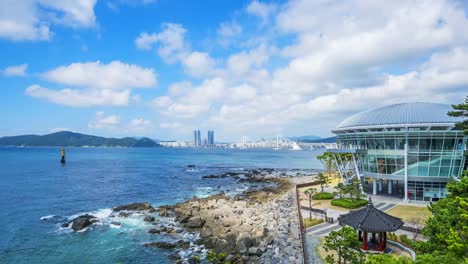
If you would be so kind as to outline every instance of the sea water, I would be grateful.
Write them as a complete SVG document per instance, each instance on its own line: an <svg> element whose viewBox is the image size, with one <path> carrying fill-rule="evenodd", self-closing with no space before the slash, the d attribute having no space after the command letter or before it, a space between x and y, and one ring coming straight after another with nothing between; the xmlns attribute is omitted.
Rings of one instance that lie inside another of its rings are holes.
<svg viewBox="0 0 468 264"><path fill-rule="evenodd" d="M150 224L143 221L142 217L134 216L118 219L120 226L111 224L114 220L109 217L114 206L136 202L149 202L154 206L177 203L195 197L204 197L221 192L233 192L244 189L248 186L229 178L217 179L202 179L203 175L216 174L228 171L255 168L291 168L320 169L321 165L316 158L323 150L305 150L301 151L279 150L201 149L143 148L66 148L66 165L60 164L60 148L25 148L0 148L0 263L171 263L167 257L170 252L155 248L147 248L142 245L146 242L165 240L164 235L151 235L147 233ZM69 229L60 227L62 223L84 213L92 214L100 219L100 223L83 232L73 232Z"/></svg>

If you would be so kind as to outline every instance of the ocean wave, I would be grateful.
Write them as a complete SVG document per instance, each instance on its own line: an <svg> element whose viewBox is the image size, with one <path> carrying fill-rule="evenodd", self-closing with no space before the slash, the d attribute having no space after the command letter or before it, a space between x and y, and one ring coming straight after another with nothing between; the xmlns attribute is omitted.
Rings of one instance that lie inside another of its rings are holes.
<svg viewBox="0 0 468 264"><path fill-rule="evenodd" d="M211 190L214 188L210 187L199 187L196 189L201 190Z"/></svg>

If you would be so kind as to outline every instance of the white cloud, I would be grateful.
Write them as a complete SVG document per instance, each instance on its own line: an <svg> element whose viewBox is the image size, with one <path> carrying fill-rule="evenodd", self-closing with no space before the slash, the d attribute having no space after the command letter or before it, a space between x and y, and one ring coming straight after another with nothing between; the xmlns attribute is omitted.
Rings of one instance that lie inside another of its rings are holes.
<svg viewBox="0 0 468 264"><path fill-rule="evenodd" d="M248 5L246 10L249 14L260 17L262 19L262 23L265 24L268 20L270 16L274 13L277 7L275 4L271 3L264 3L260 1L254 0Z"/></svg>
<svg viewBox="0 0 468 264"><path fill-rule="evenodd" d="M3 75L8 76L25 76L28 66L28 64L23 64L19 65L9 66L2 71Z"/></svg>
<svg viewBox="0 0 468 264"><path fill-rule="evenodd" d="M372 107L401 102L428 101L443 103L456 103L464 98L468 84L468 18L455 1L401 1L379 2L367 0L343 1L316 1L298 0L288 2L280 7L262 8L264 3L253 1L246 10L251 14L273 21L267 33L253 37L262 40L255 46L237 44L235 53L223 58L217 58L215 68L198 83L179 82L172 85L167 93L156 100L163 103L158 109L159 114L165 118L165 123L183 123L185 127L217 127L218 134L231 139L243 134L253 136L270 136L276 133L329 135L332 128L348 115Z"/></svg>
<svg viewBox="0 0 468 264"><path fill-rule="evenodd" d="M51 31L51 25L58 24L73 27L94 27L96 19L93 11L97 0L65 0L61 1L47 0L27 0L23 1L9 0L4 0L0 2L0 38L10 39L16 41L47 40L51 38L53 34Z"/></svg>
<svg viewBox="0 0 468 264"><path fill-rule="evenodd" d="M113 106L124 106L128 105L130 94L130 90L126 90L96 89L73 89L67 88L58 90L42 87L36 84L28 87L25 91L27 95L54 103L67 106L78 107L83 107L104 105Z"/></svg>
<svg viewBox="0 0 468 264"><path fill-rule="evenodd" d="M143 50L151 50L155 44L159 44L157 49L158 55L162 57L165 61L169 63L173 63L177 61L187 53L189 49L186 45L184 38L186 31L180 24L166 23L162 25L163 30L158 33L148 33L144 32L139 35L135 42L137 48Z"/></svg>
<svg viewBox="0 0 468 264"><path fill-rule="evenodd" d="M176 122L171 122L173 123L161 123L160 126L161 128L170 129L177 129L182 127L184 126L180 123Z"/></svg>
<svg viewBox="0 0 468 264"><path fill-rule="evenodd" d="M242 33L242 26L238 23L233 21L231 22L225 22L221 23L218 29L218 34L222 37L226 37L228 38L236 36Z"/></svg>
<svg viewBox="0 0 468 264"><path fill-rule="evenodd" d="M102 111L98 111L95 116L93 120L92 120L88 123L88 127L94 129L112 128L116 128L121 125L120 116L116 115L107 115Z"/></svg>
<svg viewBox="0 0 468 264"><path fill-rule="evenodd" d="M79 86L96 88L101 89L118 89L141 88L150 88L156 86L156 75L153 69L145 68L132 64L126 64L119 61L113 61L107 64L96 61L97 62L73 63L66 66L62 66L42 74L42 77L50 81L71 86Z"/></svg>
<svg viewBox="0 0 468 264"><path fill-rule="evenodd" d="M186 72L190 75L195 76L205 76L210 74L214 69L215 63L208 53L202 52L198 52L194 51L196 52L192 52L187 56L182 59L182 63L184 67Z"/></svg>
<svg viewBox="0 0 468 264"><path fill-rule="evenodd" d="M151 121L140 118L134 118L136 119L132 119L129 124L129 130L133 131L138 132L138 131L143 132L149 129L151 125Z"/></svg>
<svg viewBox="0 0 468 264"><path fill-rule="evenodd" d="M96 106L100 105L119 106L125 106L129 104L130 97L134 102L138 102L138 97L131 97L131 91L133 88L150 88L156 86L156 75L153 69L140 67L136 65L123 63L119 61L114 61L108 64L98 62L74 63L66 66L62 66L41 74L41 77L49 81L64 85L71 86L72 88L51 89L36 84L29 86L26 90L26 94L38 98L44 99L51 102L68 106Z"/></svg>
<svg viewBox="0 0 468 264"><path fill-rule="evenodd" d="M102 111L97 111L93 119L88 122L88 128L92 129L107 130L120 135L133 135L137 133L140 134L151 134L151 121L141 118L134 118L128 122L122 122L119 115L106 114Z"/></svg>

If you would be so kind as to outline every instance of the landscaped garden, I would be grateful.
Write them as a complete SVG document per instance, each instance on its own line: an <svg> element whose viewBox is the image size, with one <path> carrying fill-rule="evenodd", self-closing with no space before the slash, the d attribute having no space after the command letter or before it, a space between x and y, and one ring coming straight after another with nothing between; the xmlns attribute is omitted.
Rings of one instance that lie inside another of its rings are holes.
<svg viewBox="0 0 468 264"><path fill-rule="evenodd" d="M363 206L367 205L368 201L364 199L358 198L359 199L353 198L338 198L340 199L335 199L331 201L331 203L332 205L341 207L349 209L354 209L359 208Z"/></svg>
<svg viewBox="0 0 468 264"><path fill-rule="evenodd" d="M422 224L431 216L431 212L429 210L426 206L412 206L402 205L398 205L393 208L385 212L396 217L403 218L401 219L405 222L409 222L413 223Z"/></svg>

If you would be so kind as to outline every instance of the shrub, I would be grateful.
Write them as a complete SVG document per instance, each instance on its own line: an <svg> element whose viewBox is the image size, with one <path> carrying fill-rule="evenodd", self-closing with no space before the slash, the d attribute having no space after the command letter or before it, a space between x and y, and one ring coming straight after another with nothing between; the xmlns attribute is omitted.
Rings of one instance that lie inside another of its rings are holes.
<svg viewBox="0 0 468 264"><path fill-rule="evenodd" d="M338 199L333 199L331 202L332 205L350 209L353 209L361 207L367 204L368 202L367 200L361 199L342 198Z"/></svg>
<svg viewBox="0 0 468 264"><path fill-rule="evenodd" d="M411 238L410 240L406 234L403 234L399 236L399 240L405 245L409 247L412 247L413 240L412 242Z"/></svg>
<svg viewBox="0 0 468 264"><path fill-rule="evenodd" d="M321 193L317 193L313 195L313 199L316 200L324 200L333 199L334 197L335 196L331 193L325 192L319 192Z"/></svg>

